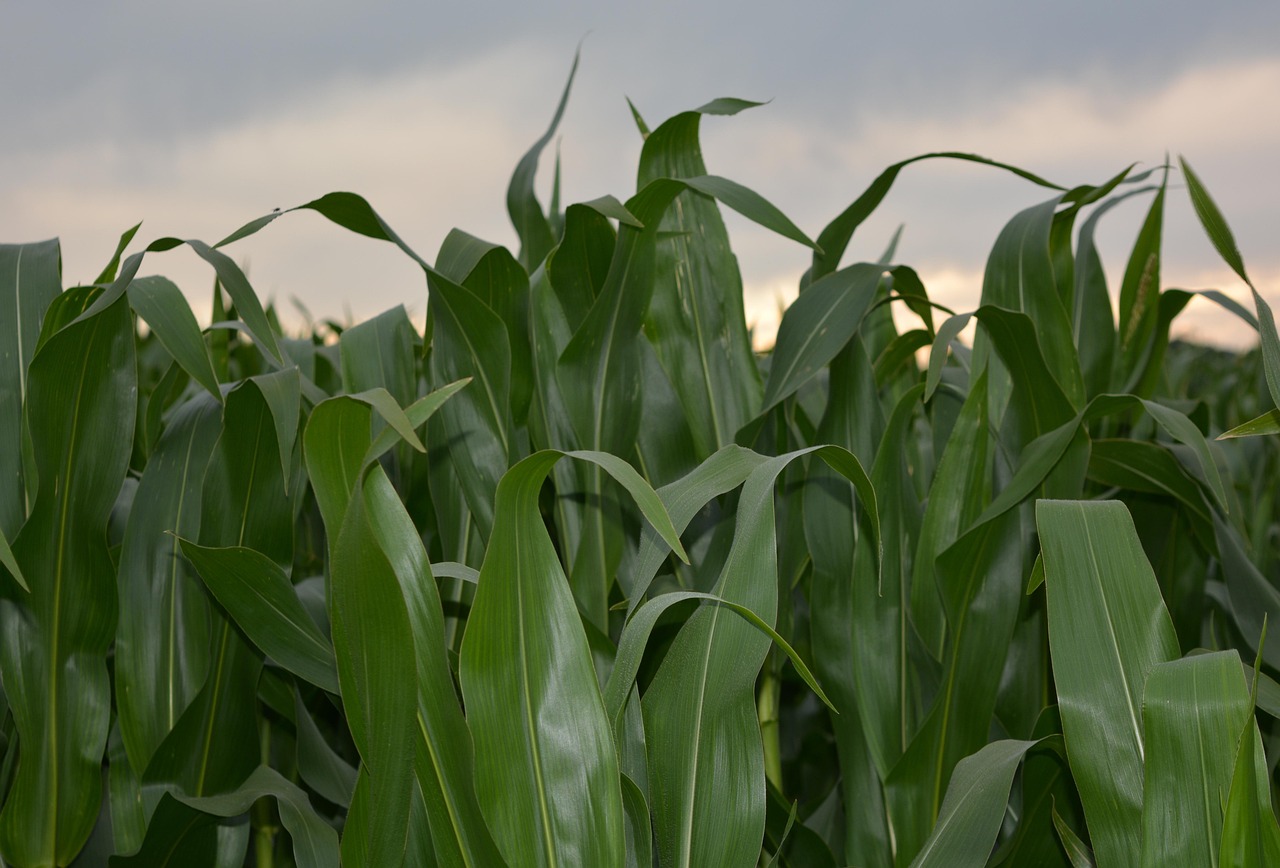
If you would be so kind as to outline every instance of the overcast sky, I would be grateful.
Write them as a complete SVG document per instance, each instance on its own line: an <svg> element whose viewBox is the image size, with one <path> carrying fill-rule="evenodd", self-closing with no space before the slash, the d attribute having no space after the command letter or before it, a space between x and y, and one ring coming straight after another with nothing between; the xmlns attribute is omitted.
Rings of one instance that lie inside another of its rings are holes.
<svg viewBox="0 0 1280 868"><path fill-rule="evenodd" d="M1254 281L1280 305L1280 10L1276 0L1040 3L979 0L969 2L417 3L234 0L217 4L150 2L4 4L0 41L0 242L61 237L66 285L96 277L122 231L142 219L137 247L165 234L215 241L253 217L340 189L362 194L429 261L451 227L514 246L503 200L511 169L550 119L580 38L583 59L560 136L566 202L633 193L640 141L623 98L629 96L651 124L722 95L772 102L738 116L705 120L702 137L709 170L757 189L814 236L888 164L928 150L968 150L1025 167L1064 185L1101 182L1128 164L1159 165L1166 153L1187 155L1231 222ZM898 259L917 268L935 299L966 309L976 306L985 257L1002 224L1018 210L1047 198L1046 191L993 169L936 161L911 167L857 238L845 261L875 258L900 222L906 225ZM388 245L348 235L312 214L297 214L230 248L261 292L288 310L295 295L318 316L364 318L401 302L418 316L425 310L425 285L418 267ZM790 299L808 260L803 249L728 216L746 287L749 317L769 334L779 298ZM1222 289L1245 299L1196 224L1183 189L1169 197L1163 285ZM151 257L142 270L178 280L207 321L211 274L187 251ZM1134 199L1108 215L1100 244L1114 281L1147 205ZM1254 339L1217 308L1197 301L1180 320L1180 332L1238 347ZM544 199L551 173L550 152L541 176Z"/></svg>

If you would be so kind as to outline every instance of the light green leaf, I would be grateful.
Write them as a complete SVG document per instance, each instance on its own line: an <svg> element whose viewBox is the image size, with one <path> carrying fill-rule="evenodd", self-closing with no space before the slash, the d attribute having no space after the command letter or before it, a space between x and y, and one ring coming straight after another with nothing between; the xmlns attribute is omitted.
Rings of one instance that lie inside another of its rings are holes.
<svg viewBox="0 0 1280 868"><path fill-rule="evenodd" d="M1223 824L1223 794L1230 790L1240 735L1246 719L1252 723L1252 703L1243 677L1239 655L1234 650L1183 658L1154 666L1146 681L1143 705L1145 752L1142 828L1142 864L1146 866L1186 865L1217 865Z"/></svg>
<svg viewBox="0 0 1280 868"><path fill-rule="evenodd" d="M1036 514L1044 561L1050 647L1069 760L1081 797L1094 849L1101 867L1138 864L1141 851L1144 745L1141 708L1143 687L1152 668L1179 656L1176 636L1127 508L1115 501L1079 502L1042 500L1037 503Z"/></svg>

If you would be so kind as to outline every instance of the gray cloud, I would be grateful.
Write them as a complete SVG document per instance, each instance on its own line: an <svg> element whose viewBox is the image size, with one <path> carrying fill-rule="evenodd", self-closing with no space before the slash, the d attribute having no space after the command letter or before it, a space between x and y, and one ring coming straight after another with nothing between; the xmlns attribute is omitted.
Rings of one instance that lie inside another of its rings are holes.
<svg viewBox="0 0 1280 868"><path fill-rule="evenodd" d="M1218 5L1188 2L1041 4L1001 2L810 3L481 4L237 2L208 7L152 2L83 5L21 4L8 10L0 47L0 238L13 241L61 233L70 278L83 278L100 264L120 230L146 217L142 238L172 233L214 238L261 212L341 188L363 191L428 258L453 224L510 244L502 197L508 171L549 118L578 38L591 30L562 137L568 199L631 192L639 143L621 97L631 95L651 122L723 94L774 101L737 118L707 120L704 139L710 169L754 186L814 234L888 163L923 150L958 148L1016 162L1066 183L1097 182L1132 160L1158 163L1166 148L1187 152L1219 198L1253 268L1280 276L1280 254L1273 251L1280 193L1271 160L1280 141L1271 87L1280 8L1269 0ZM951 276L979 273L986 248L1005 219L1043 196L1022 182L964 166L913 168L859 238L858 255L875 256L899 221L908 223L903 256ZM301 294L318 313L338 313L345 298L365 315L400 301L421 304L420 278L393 254L364 242L333 241L336 230L300 221L244 249L263 292ZM804 252L730 217L749 290L762 299L804 270ZM1179 192L1171 197L1169 263L1193 275L1220 273ZM1142 215L1136 203L1118 211L1104 250L1123 251ZM187 287L208 283L197 267L166 259L155 264Z"/></svg>

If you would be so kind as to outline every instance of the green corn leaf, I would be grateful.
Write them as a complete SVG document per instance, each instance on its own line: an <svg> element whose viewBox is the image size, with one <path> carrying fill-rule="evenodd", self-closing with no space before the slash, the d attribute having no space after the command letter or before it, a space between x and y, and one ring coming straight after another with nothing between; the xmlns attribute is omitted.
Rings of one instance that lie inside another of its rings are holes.
<svg viewBox="0 0 1280 868"><path fill-rule="evenodd" d="M680 403L680 414L663 414L664 427L678 426L683 416L693 440L693 460L699 462L723 445L759 411L761 383L746 330L741 279L719 208L711 196L737 196L743 200L736 207L750 206L772 215L774 226L795 239L799 231L780 212L749 191L723 179L707 177L699 141L699 129L704 109L674 116L647 136L640 157L639 182L642 187L660 178L700 179L701 186L681 193L662 216L656 248L655 286L645 330Z"/></svg>
<svg viewBox="0 0 1280 868"><path fill-rule="evenodd" d="M35 244L0 245L0 351L0 533L12 541L28 514L35 495L36 480L24 481L22 459L24 405L28 389L28 369L34 357L46 312L61 292L61 256L58 240L52 240Z"/></svg>
<svg viewBox="0 0 1280 868"><path fill-rule="evenodd" d="M1267 618L1280 618L1280 592L1260 571L1249 556L1245 544L1238 531L1215 514L1213 518L1216 544L1223 566L1230 606L1236 624L1249 648L1257 651L1263 635L1263 628ZM1280 661L1280 631L1273 631L1260 650L1263 660L1275 668Z"/></svg>
<svg viewBox="0 0 1280 868"><path fill-rule="evenodd" d="M769 646L769 639L738 619L721 618L721 606L699 608L682 628L642 700L656 838L663 864L703 864L708 858L733 864L756 859L763 838L765 814L763 758L752 700L753 686ZM852 454L836 446L797 451L762 463L748 477L739 501L733 545L712 593L750 609L768 625L776 618L778 589L773 499L774 483L789 461L813 452L854 484L870 520L872 547L879 553L878 509L870 480ZM727 786L739 794L733 810L707 795ZM719 766L715 757L737 756L732 767Z"/></svg>
<svg viewBox="0 0 1280 868"><path fill-rule="evenodd" d="M1141 853L1144 746L1141 708L1143 687L1153 667L1178 657L1177 638L1126 507L1116 502L1039 501L1036 508L1037 524L1043 551L1048 609L1049 640L1069 762L1081 796L1093 846L1101 867L1138 864Z"/></svg>
<svg viewBox="0 0 1280 868"><path fill-rule="evenodd" d="M1252 704L1243 676L1239 654L1229 651L1190 657L1156 665L1146 680L1143 704L1145 751L1142 827L1142 864L1152 866L1179 864L1218 865L1223 821L1223 795L1230 790L1244 721L1251 720Z"/></svg>
<svg viewBox="0 0 1280 868"><path fill-rule="evenodd" d="M437 566L429 564L419 533L383 471L375 466L366 478L363 494L373 532L400 585L412 631L417 672L417 708L415 742L415 770L436 857L441 864L476 865L500 864L500 857L481 812L475 793L472 741L458 701L447 656L441 602L434 583L422 579Z"/></svg>
<svg viewBox="0 0 1280 868"><path fill-rule="evenodd" d="M335 695L339 692L332 647L303 607L287 575L273 560L250 549L241 547L215 548L203 547L188 540L181 540L182 552L193 565L209 590L238 626L261 651L291 673Z"/></svg>
<svg viewBox="0 0 1280 868"><path fill-rule="evenodd" d="M950 346L972 318L972 314L957 314L948 318L938 330L932 345L927 372L924 397L926 401L930 400L941 382L943 369Z"/></svg>
<svg viewBox="0 0 1280 868"><path fill-rule="evenodd" d="M1167 171L1166 176L1155 196L1130 254L1120 289L1117 358L1120 371L1128 373L1120 391L1137 393L1145 397L1151 392L1143 387L1146 373L1144 361L1149 361L1150 345L1159 339L1160 275L1162 230Z"/></svg>
<svg viewBox="0 0 1280 868"><path fill-rule="evenodd" d="M762 411L768 410L795 392L834 358L858 329L874 297L884 270L883 266L861 263L834 273L812 284L787 310L779 326L778 336L763 397Z"/></svg>
<svg viewBox="0 0 1280 868"><path fill-rule="evenodd" d="M696 515L713 499L740 486L757 466L767 459L742 447L731 445L719 450L687 475L657 490L675 528L682 534ZM642 533L639 554L619 577L619 582L628 598L628 620L641 603L669 550L656 530L650 525Z"/></svg>
<svg viewBox="0 0 1280 868"><path fill-rule="evenodd" d="M0 532L0 565L7 569L12 578L22 590L29 593L30 589L14 556L10 544L4 535Z"/></svg>
<svg viewBox="0 0 1280 868"><path fill-rule="evenodd" d="M1051 239L1055 213L1063 197L1057 197L1016 214L1002 230L989 255L984 276L981 302L983 308L996 308L1024 314L1033 322L1036 341L1045 363L1044 374L1053 385L1050 394L1061 393L1073 408L1084 404L1084 387L1067 306L1056 285L1055 269L1051 254ZM1018 365L1008 357L1007 343L1001 359L1012 372ZM979 311L979 318L991 331L996 325ZM981 358L984 351L980 341L975 340L975 353ZM1012 323L1001 328L1016 328Z"/></svg>
<svg viewBox="0 0 1280 868"><path fill-rule="evenodd" d="M111 259L93 282L97 284L109 283L115 280L121 259L125 250L132 241L142 224L140 222L122 233Z"/></svg>
<svg viewBox="0 0 1280 868"><path fill-rule="evenodd" d="M332 749L325 740L311 714L302 702L300 695L295 694L295 718L297 730L297 762L299 775L306 784L327 800L345 808L349 808L357 777L357 771Z"/></svg>
<svg viewBox="0 0 1280 868"><path fill-rule="evenodd" d="M935 571L936 557L954 542L976 517L982 504L989 499L989 472L987 468L989 447L987 375L983 372L973 385L962 407L935 473L929 501L922 522L913 564L914 568L911 583L911 605L912 621L931 654L940 659L947 625Z"/></svg>
<svg viewBox="0 0 1280 868"><path fill-rule="evenodd" d="M576 330L594 303L607 276L617 238L607 216L595 209L582 204L573 204L566 211L564 236L549 259L545 271L560 302L562 313L570 329ZM642 230L643 225L633 218L623 224ZM540 339L540 329L532 328L531 337L535 345Z"/></svg>
<svg viewBox="0 0 1280 868"><path fill-rule="evenodd" d="M132 281L128 289L129 302L134 311L144 320L180 366L216 399L221 401L222 397L209 349L204 340L191 308L177 285L162 277L141 277Z"/></svg>
<svg viewBox="0 0 1280 868"><path fill-rule="evenodd" d="M460 680L476 751L476 790L499 849L509 861L551 866L565 860L596 865L620 865L623 860L624 819L617 758L586 641L562 568L537 511L537 496L545 477L564 453L549 451L534 454L508 471L498 489L494 539L487 551L461 652ZM658 497L621 459L598 453L568 453L600 465L636 495L640 507L675 551L685 554Z"/></svg>
<svg viewBox="0 0 1280 868"><path fill-rule="evenodd" d="M653 865L652 838L649 809L644 794L632 779L624 773L621 776L623 805L626 816L626 868L649 868Z"/></svg>
<svg viewBox="0 0 1280 868"><path fill-rule="evenodd" d="M812 265L802 281L802 288L837 270L850 241L856 230L885 198L902 169L914 163L935 158L953 159L981 164L1003 169L1043 187L1064 189L1055 184L1019 168L976 155L957 152L938 152L919 155L892 165L884 170L860 196L828 225L816 239L821 252L815 253Z"/></svg>
<svg viewBox="0 0 1280 868"><path fill-rule="evenodd" d="M1259 868L1276 863L1280 858L1280 827L1277 822L1272 803L1269 769L1256 720L1250 715L1245 721L1235 754L1230 787L1226 795L1218 865L1224 868Z"/></svg>
<svg viewBox="0 0 1280 868"><path fill-rule="evenodd" d="M117 581L120 610L115 649L116 698L120 731L134 771L140 775L163 740L204 683L209 666L210 614L209 600L179 552L177 536L199 536L204 477L222 427L222 404L206 395L197 395L176 409L153 451L142 478L125 533Z"/></svg>
<svg viewBox="0 0 1280 868"><path fill-rule="evenodd" d="M230 295L243 324L243 328L262 349L263 354L277 366L284 363L275 333L258 297L241 269L224 253L197 240L188 240L166 237L152 242L142 251L127 258L118 276L81 316L95 315L127 292L139 269L146 253L167 251L186 244L214 269L220 285Z"/></svg>
<svg viewBox="0 0 1280 868"><path fill-rule="evenodd" d="M409 406L417 396L416 372L414 366L414 343L417 336L402 305L343 331L339 344L343 386L348 393L358 393L381 388L396 402L397 408ZM414 444L416 438L405 437L407 442Z"/></svg>
<svg viewBox="0 0 1280 868"><path fill-rule="evenodd" d="M421 581L430 568L420 538L383 471L373 463L377 449L369 445L369 406L348 398L338 398L316 407L305 436L308 466L327 523L344 522L354 498L361 499L372 541L364 541L366 560L378 568L379 582L395 581L410 631L413 652L409 656L417 687L410 715L416 780L436 856L444 864L493 864L498 855L479 811L473 789L470 738L457 701L446 658L441 604L433 584ZM412 424L420 424L466 383L454 383L415 403L407 412ZM403 661L384 656L367 659L366 665L403 673ZM384 587L386 605L398 608Z"/></svg>
<svg viewBox="0 0 1280 868"><path fill-rule="evenodd" d="M911 864L915 868L937 866L951 868L979 867L986 865L1004 814L1015 772L1027 752L1040 742L1034 741L1001 740L993 742L958 764L943 802L937 824L919 854Z"/></svg>
<svg viewBox="0 0 1280 868"><path fill-rule="evenodd" d="M356 835L349 826L342 837L342 857L345 864L375 866L400 863L407 845L410 808L415 776L413 763L408 761L414 752L416 700L411 686L416 678L412 625L396 576L377 541L358 481L334 545L330 571L330 617L339 684L350 731L363 761L353 800L353 814L363 786L368 820Z"/></svg>
<svg viewBox="0 0 1280 868"><path fill-rule="evenodd" d="M16 864L68 864L91 833L102 793L101 762L106 746L111 706L106 657L117 620L113 568L102 531L127 470L136 413L136 383L132 325L126 304L121 301L50 336L24 374L27 413L39 482L29 517L13 541L12 554L31 587L28 594L9 581L0 582L0 672L21 748L11 786L0 813L0 854Z"/></svg>
<svg viewBox="0 0 1280 868"><path fill-rule="evenodd" d="M169 793L164 793L160 798L141 848L137 852L127 856L115 855L109 861L110 868L207 868L217 868L219 847L217 818L185 805Z"/></svg>
<svg viewBox="0 0 1280 868"><path fill-rule="evenodd" d="M523 425L526 420L533 387L529 317L530 284L528 273L506 248L481 240L455 229L451 231L442 244L437 263L440 272L468 289L490 308L504 323L511 355L510 376L510 392L511 410L515 424Z"/></svg>
<svg viewBox="0 0 1280 868"><path fill-rule="evenodd" d="M604 692L605 706L611 724L616 728L621 720L624 706L639 668L650 633L658 618L672 605L692 599L706 600L728 608L766 635L783 651L796 667L796 671L810 688L833 712L838 713L803 659L777 631L747 607L731 602L715 595L692 591L681 591L663 594L650 600L638 610L627 626L619 645L618 655Z"/></svg>
<svg viewBox="0 0 1280 868"><path fill-rule="evenodd" d="M1220 435L1217 439L1222 440L1234 438L1273 434L1280 434L1280 409L1273 409Z"/></svg>
<svg viewBox="0 0 1280 868"><path fill-rule="evenodd" d="M512 175L506 195L508 213L521 242L520 262L531 271L542 262L555 243L550 224L535 196L534 185L538 162L542 152L555 134L565 110L580 56L580 48L575 54L569 75L553 118L547 130L522 157Z"/></svg>
<svg viewBox="0 0 1280 868"><path fill-rule="evenodd" d="M180 802L200 812L227 819L245 813L259 799L268 797L276 799L283 827L289 832L296 864L326 868L337 868L339 861L337 833L313 809L305 793L270 767L260 766L235 790L228 793L203 797L177 797Z"/></svg>
<svg viewBox="0 0 1280 868"><path fill-rule="evenodd" d="M1280 339L1278 335L1273 312L1255 288L1247 275L1243 260L1233 235L1225 219L1198 176L1184 158L1180 157L1179 161L1187 182L1188 190L1197 215L1219 255L1250 288L1255 302L1266 377L1272 401L1280 407Z"/></svg>

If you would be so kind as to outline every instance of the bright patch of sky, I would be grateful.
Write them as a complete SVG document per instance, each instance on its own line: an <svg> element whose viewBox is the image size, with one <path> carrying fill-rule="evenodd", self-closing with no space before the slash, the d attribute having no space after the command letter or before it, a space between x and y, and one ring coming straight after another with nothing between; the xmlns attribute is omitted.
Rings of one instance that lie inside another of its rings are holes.
<svg viewBox="0 0 1280 868"><path fill-rule="evenodd" d="M173 3L25 4L7 10L0 48L0 242L61 236L67 285L95 277L123 230L143 219L137 245L167 234L215 241L251 218L337 190L359 191L429 261L451 227L515 246L503 203L510 170L550 119L578 40L585 34L580 71L560 134L565 202L633 193L640 140L623 100L629 95L651 124L720 95L773 101L735 117L705 119L702 139L709 169L757 189L813 237L889 164L927 150L971 151L1027 168L1063 185L1100 182L1134 161L1147 169L1180 152L1194 164L1231 223L1256 284L1280 307L1280 110L1280 6L1272 2L1013 3L645 3L467 4L441 10L416 3L286 2L200 6ZM916 268L936 300L962 310L976 306L986 254L1004 222L1049 192L994 169L937 161L907 168L884 204L857 235L845 261L877 258L898 226L905 225L897 259ZM391 246L348 235L312 214L297 214L228 249L290 321L294 296L316 316L361 319L400 303L421 316L426 288L418 267ZM766 342L807 263L804 249L728 214L757 338ZM1248 305L1247 293L1215 257L1174 174L1166 217L1163 286L1223 289ZM1109 213L1098 236L1114 293L1149 198L1138 197ZM1254 339L1237 319L1198 300L1178 320L1180 334L1241 347ZM206 318L212 275L192 254L175 251L150 258L142 270L175 278ZM540 180L545 202L553 163L548 152Z"/></svg>

